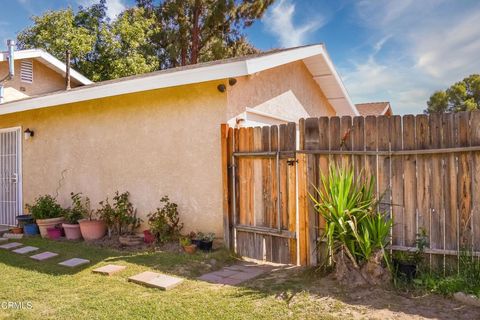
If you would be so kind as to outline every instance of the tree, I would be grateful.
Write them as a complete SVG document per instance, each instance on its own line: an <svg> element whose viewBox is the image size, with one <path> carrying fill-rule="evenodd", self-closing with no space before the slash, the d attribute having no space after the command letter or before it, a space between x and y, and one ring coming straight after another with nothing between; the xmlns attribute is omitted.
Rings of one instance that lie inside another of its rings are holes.
<svg viewBox="0 0 480 320"><path fill-rule="evenodd" d="M76 69L94 81L101 81L173 67L249 54L257 51L247 40L242 32L260 18L274 0L164 0L157 3L153 0L137 0L136 6L127 9L111 22L107 15L106 0L100 1L88 7L79 7L77 14L70 8L64 10L52 11L32 18L34 24L19 33L17 37L19 49L43 48L61 60L65 61L65 52L68 48L72 54L72 67Z"/></svg>
<svg viewBox="0 0 480 320"><path fill-rule="evenodd" d="M169 66L181 66L257 52L247 41L242 32L246 28L251 26L255 20L261 18L268 7L272 4L274 0L262 0L256 1L244 0L240 1L224 0L164 0L157 8L157 19L161 26L161 31L157 35L158 43L162 46L161 49L165 51L167 58L164 62ZM151 6L151 1L141 1L146 2Z"/></svg>
<svg viewBox="0 0 480 320"><path fill-rule="evenodd" d="M431 95L427 104L427 109L423 112L427 113L471 111L480 109L480 74L473 74L454 84L444 91L443 90L437 91Z"/></svg>

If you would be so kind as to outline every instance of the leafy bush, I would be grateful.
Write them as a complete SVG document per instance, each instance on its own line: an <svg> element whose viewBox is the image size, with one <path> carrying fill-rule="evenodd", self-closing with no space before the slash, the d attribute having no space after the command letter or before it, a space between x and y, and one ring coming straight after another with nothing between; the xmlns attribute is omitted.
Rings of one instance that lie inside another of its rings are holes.
<svg viewBox="0 0 480 320"><path fill-rule="evenodd" d="M49 195L45 195L39 197L35 199L35 203L32 205L26 204L26 207L34 219L44 219L57 218L63 216L64 210L57 202L55 198Z"/></svg>
<svg viewBox="0 0 480 320"><path fill-rule="evenodd" d="M140 226L141 219L137 217L137 212L133 205L129 199L129 192L119 193L118 190L113 198L114 202L113 205L110 204L108 198L104 201L99 202L100 207L97 211L97 215L106 223L110 237L113 234L120 235L133 234L135 230Z"/></svg>
<svg viewBox="0 0 480 320"><path fill-rule="evenodd" d="M178 239L181 231L183 227L183 223L180 223L180 220L178 210L178 205L170 201L169 196L164 196L160 201L163 207L155 209L156 211L148 215L148 221L152 234L154 234L158 242L163 243L169 241Z"/></svg>
<svg viewBox="0 0 480 320"><path fill-rule="evenodd" d="M192 242L190 238L188 237L181 237L179 240L181 246L188 246L192 244Z"/></svg>
<svg viewBox="0 0 480 320"><path fill-rule="evenodd" d="M379 250L383 251L389 240L390 229L392 225L391 220L387 218L385 214L377 211L378 202L375 196L375 177L362 177L362 173L355 179L352 167L341 167L330 165L328 176L321 175L322 184L320 188L314 187L318 196L318 201L314 196L310 195L316 209L326 222L326 228L324 236L327 240L328 252L333 255L340 251L344 252L355 266L369 260L371 256Z"/></svg>
<svg viewBox="0 0 480 320"><path fill-rule="evenodd" d="M85 218L92 219L92 215L93 211L90 208L90 201L88 197L82 198L82 193L75 193L71 192L72 207L65 209L64 215L66 222L72 224L77 224L79 219Z"/></svg>

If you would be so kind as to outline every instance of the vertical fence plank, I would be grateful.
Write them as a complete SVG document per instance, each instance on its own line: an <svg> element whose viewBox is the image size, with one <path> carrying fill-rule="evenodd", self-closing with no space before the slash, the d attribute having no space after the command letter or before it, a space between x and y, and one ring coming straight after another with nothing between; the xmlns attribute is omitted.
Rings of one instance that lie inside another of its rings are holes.
<svg viewBox="0 0 480 320"><path fill-rule="evenodd" d="M377 151L377 121L376 117L372 116L367 116L365 120L365 151ZM365 175L368 177L377 176L377 157L373 155L367 155L365 158ZM379 181L375 181L375 190L377 190L378 182Z"/></svg>
<svg viewBox="0 0 480 320"><path fill-rule="evenodd" d="M262 170L263 160L261 159L254 159L253 162L254 183L253 188L254 188L253 195L254 193L253 207L254 205L252 224L256 226L264 226L264 211L263 186L263 174ZM253 130L253 151L258 152L263 150L262 142L262 127L254 127Z"/></svg>
<svg viewBox="0 0 480 320"><path fill-rule="evenodd" d="M264 208L263 209L264 214L263 221L263 226L267 227L271 225L272 210L271 199L271 193L272 175L271 177L272 158L262 159L262 195ZM270 144L270 128L265 125L262 129L262 151L271 151Z"/></svg>
<svg viewBox="0 0 480 320"><path fill-rule="evenodd" d="M473 244L472 249L475 251L480 251L480 152L472 152L472 165L471 169L472 189L472 222ZM471 113L470 126L470 142L472 147L476 146L480 146L480 111L475 111Z"/></svg>
<svg viewBox="0 0 480 320"><path fill-rule="evenodd" d="M432 154L430 157L430 168L431 172L430 181L431 189L429 193L430 201L430 248L435 249L444 249L444 245L443 240L444 236L443 232L444 220L444 198L442 182L443 173L442 155L436 154ZM442 118L441 114L434 113L429 116L430 144L430 148L435 149L439 149L443 147L442 136ZM443 256L432 256L432 266L437 268L442 265L444 261Z"/></svg>
<svg viewBox="0 0 480 320"><path fill-rule="evenodd" d="M322 117L318 119L319 135L319 150L329 150L330 146L330 140L329 117ZM317 164L318 170L318 185L321 191L322 189L323 191L322 178L328 179L328 172L330 163L330 159L328 155L319 155ZM317 246L318 250L318 257L320 265L326 261L328 254L326 243L323 241ZM318 222L318 235L320 239L324 235L326 222L324 218L317 214Z"/></svg>
<svg viewBox="0 0 480 320"><path fill-rule="evenodd" d="M349 116L344 116L342 117L341 118L340 124L341 142L341 150L350 151L352 150L352 143L353 145L351 132L352 130L352 118ZM350 155L346 155L342 156L342 165L347 167L351 165L352 163L352 156Z"/></svg>
<svg viewBox="0 0 480 320"><path fill-rule="evenodd" d="M457 192L456 181L457 177L456 164L456 154L451 153L444 156L445 166L445 170L443 186L445 195L445 223L444 230L445 234L444 241L444 247L448 250L458 250L458 240L457 229L458 225ZM442 128L443 126L442 139L446 148L450 148L455 147L455 127L453 113L442 114Z"/></svg>
<svg viewBox="0 0 480 320"><path fill-rule="evenodd" d="M378 156L377 166L378 166L377 172L378 194L378 198L380 202L379 209L381 212L385 212L390 215L391 200L390 171L391 156ZM390 124L389 117L385 116L378 116L377 119L377 142L379 151L389 151L390 147Z"/></svg>
<svg viewBox="0 0 480 320"><path fill-rule="evenodd" d="M405 222L404 221L404 196L403 163L403 157L393 157L391 160L391 188L392 200L391 212L393 221L392 234L392 244L395 245L405 246L404 229ZM400 116L394 116L389 118L390 124L390 133L391 151L397 151L402 150L403 147L402 142L402 122Z"/></svg>
<svg viewBox="0 0 480 320"><path fill-rule="evenodd" d="M470 249L472 244L471 229L471 185L470 181L471 173L469 166L470 162L470 154L466 152L458 154L458 175L457 179L458 183L458 189L459 225L460 229L459 231L460 249ZM460 147L469 147L469 112L461 112L456 114L455 115L455 123L457 126L457 145Z"/></svg>
<svg viewBox="0 0 480 320"><path fill-rule="evenodd" d="M307 266L308 246L308 227L307 225L308 205L307 201L309 201L307 192L308 188L307 181L307 172L306 155L304 154L298 153L296 157L298 162L297 167L297 176L298 192L297 196L298 200L298 222L299 220L298 233L297 238L299 242L299 264L303 266ZM304 134L301 130L300 135Z"/></svg>
<svg viewBox="0 0 480 320"><path fill-rule="evenodd" d="M270 219L271 223L269 227L273 228L277 228L278 224L278 217L277 219L278 213L278 195L276 165L276 159L272 160L272 165L270 169L271 179L271 191L270 189L271 196L270 198L272 210ZM270 126L270 147L271 151L278 151L278 126Z"/></svg>
<svg viewBox="0 0 480 320"><path fill-rule="evenodd" d="M221 161L222 169L223 205L223 222L224 240L226 248L230 248L230 208L229 204L230 194L230 182L229 178L230 166L230 160L229 160L231 156L229 152L229 140L231 140L231 132L227 124L221 124L221 151L222 163Z"/></svg>
<svg viewBox="0 0 480 320"><path fill-rule="evenodd" d="M364 151L365 146L364 145L364 116L358 116L353 118L352 132L352 136L353 144L352 149L355 151ZM360 173L364 170L365 162L365 157L361 155L354 155L353 158L354 168L355 172L355 176L358 177Z"/></svg>
<svg viewBox="0 0 480 320"><path fill-rule="evenodd" d="M404 220L405 224L404 227L405 245L413 247L415 244L417 224L416 221L416 194L417 190L416 180L415 155L407 155L403 157L404 165L404 199L405 203L404 208ZM404 150L415 150L415 117L411 115L408 115L403 117L403 146Z"/></svg>
<svg viewBox="0 0 480 320"><path fill-rule="evenodd" d="M342 137L340 131L340 118L338 117L331 117L329 123L329 128L330 150L332 150L336 151L341 150L341 141ZM330 161L332 164L336 164L337 166L341 166L341 161L342 157L339 155L331 155L330 157Z"/></svg>
<svg viewBox="0 0 480 320"><path fill-rule="evenodd" d="M291 162L293 163L287 167L288 173L287 171L288 178L287 185L288 193L288 197L287 201L288 205L288 230L292 233L296 233L296 220L297 210L296 187L296 170L297 170L295 162ZM287 128L287 140L286 149L290 151L296 151L296 127L295 123L288 123ZM297 257L297 241L294 239L290 239L289 243L290 249L290 262L294 264L298 264ZM294 157L289 160L295 161Z"/></svg>

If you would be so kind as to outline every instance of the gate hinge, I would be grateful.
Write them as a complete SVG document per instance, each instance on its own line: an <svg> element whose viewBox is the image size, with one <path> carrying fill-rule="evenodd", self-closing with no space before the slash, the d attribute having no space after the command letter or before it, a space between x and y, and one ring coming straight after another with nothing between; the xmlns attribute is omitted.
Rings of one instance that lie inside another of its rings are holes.
<svg viewBox="0 0 480 320"><path fill-rule="evenodd" d="M296 159L289 159L291 160L287 160L287 164L290 166L293 166L298 163L298 160Z"/></svg>

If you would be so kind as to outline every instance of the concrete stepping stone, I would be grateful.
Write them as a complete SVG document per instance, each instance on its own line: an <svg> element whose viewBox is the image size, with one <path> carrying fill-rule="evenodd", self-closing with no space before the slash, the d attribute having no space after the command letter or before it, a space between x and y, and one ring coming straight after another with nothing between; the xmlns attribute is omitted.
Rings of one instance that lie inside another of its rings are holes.
<svg viewBox="0 0 480 320"><path fill-rule="evenodd" d="M23 245L22 243L14 242L10 242L12 243L8 243L0 246L1 249L5 249L10 250L16 248L20 246L24 246Z"/></svg>
<svg viewBox="0 0 480 320"><path fill-rule="evenodd" d="M97 273L110 276L127 268L125 267L127 266L113 265L111 264L92 270L93 273Z"/></svg>
<svg viewBox="0 0 480 320"><path fill-rule="evenodd" d="M71 268L86 264L90 263L90 261L86 259L77 258L73 258L59 263L59 265L61 265L67 267L71 267Z"/></svg>
<svg viewBox="0 0 480 320"><path fill-rule="evenodd" d="M39 250L39 248L31 246L26 246L21 248L13 250L12 252L19 254L24 254Z"/></svg>
<svg viewBox="0 0 480 320"><path fill-rule="evenodd" d="M9 239L13 239L18 240L23 238L23 234L8 233L4 233L3 236L5 238Z"/></svg>
<svg viewBox="0 0 480 320"><path fill-rule="evenodd" d="M45 252L38 254L29 257L31 258L38 261L42 261L58 256L58 254L57 253L49 252Z"/></svg>
<svg viewBox="0 0 480 320"><path fill-rule="evenodd" d="M164 290L169 290L175 287L184 281L184 279L170 276L163 274L147 271L128 278L128 281L144 285L149 287L158 288Z"/></svg>

